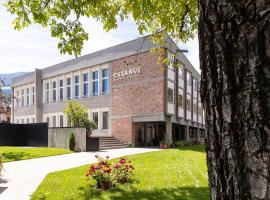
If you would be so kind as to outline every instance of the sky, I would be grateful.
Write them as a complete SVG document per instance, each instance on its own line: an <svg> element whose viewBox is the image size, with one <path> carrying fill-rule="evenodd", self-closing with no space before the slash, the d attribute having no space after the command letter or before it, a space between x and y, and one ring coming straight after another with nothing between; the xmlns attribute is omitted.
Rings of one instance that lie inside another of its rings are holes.
<svg viewBox="0 0 270 200"><path fill-rule="evenodd" d="M32 71L36 68L44 68L76 57L67 55L61 55L57 47L58 39L50 37L50 30L47 28L45 29L39 25L34 24L27 28L20 31L14 30L12 24L14 17L6 11L6 10L0 3L0 17L1 15L0 24L0 74L16 72L27 72ZM119 23L118 28L109 32L105 32L102 27L102 24L92 19L84 19L82 22L86 31L89 33L89 40L85 42L81 55L87 54L109 47L140 37L134 22L126 20L126 21ZM179 44L180 49L185 49L189 51L185 54L194 67L199 71L199 51L197 38L193 39L184 44Z"/></svg>

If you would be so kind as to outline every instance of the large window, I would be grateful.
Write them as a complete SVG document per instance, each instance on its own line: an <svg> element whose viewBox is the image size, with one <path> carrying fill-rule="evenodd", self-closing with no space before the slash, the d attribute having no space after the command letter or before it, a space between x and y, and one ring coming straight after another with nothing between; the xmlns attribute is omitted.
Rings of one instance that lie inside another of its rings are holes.
<svg viewBox="0 0 270 200"><path fill-rule="evenodd" d="M93 121L95 122L96 126L97 129L98 125L98 112L93 112Z"/></svg>
<svg viewBox="0 0 270 200"><path fill-rule="evenodd" d="M21 101L21 105L23 108L24 104L24 89L22 89L21 92L21 99L22 97Z"/></svg>
<svg viewBox="0 0 270 200"><path fill-rule="evenodd" d="M53 116L53 127L56 127L56 116Z"/></svg>
<svg viewBox="0 0 270 200"><path fill-rule="evenodd" d="M35 102L35 87L32 87L32 103L34 106Z"/></svg>
<svg viewBox="0 0 270 200"><path fill-rule="evenodd" d="M173 93L173 89L169 88L168 89L168 102L170 103L174 103L174 97L173 99L174 94Z"/></svg>
<svg viewBox="0 0 270 200"><path fill-rule="evenodd" d="M47 126L50 127L50 118L48 117L46 118Z"/></svg>
<svg viewBox="0 0 270 200"><path fill-rule="evenodd" d="M102 72L102 93L106 94L107 92L108 94L109 88L109 70L107 69L103 69Z"/></svg>
<svg viewBox="0 0 270 200"><path fill-rule="evenodd" d="M60 115L60 127L63 127L63 115Z"/></svg>
<svg viewBox="0 0 270 200"><path fill-rule="evenodd" d="M63 93L64 88L63 87L63 80L59 80L59 100L62 101L63 101L64 96Z"/></svg>
<svg viewBox="0 0 270 200"><path fill-rule="evenodd" d="M26 90L26 105L29 106L30 102L30 91L28 87Z"/></svg>
<svg viewBox="0 0 270 200"><path fill-rule="evenodd" d="M98 96L98 86L99 88L98 81L98 71L94 71L93 74L93 96Z"/></svg>
<svg viewBox="0 0 270 200"><path fill-rule="evenodd" d="M53 81L52 86L53 90L52 93L53 91L52 97L52 101L55 102L56 102L56 81Z"/></svg>
<svg viewBox="0 0 270 200"><path fill-rule="evenodd" d="M189 72L187 72L187 84L190 86L192 86L192 74Z"/></svg>
<svg viewBox="0 0 270 200"><path fill-rule="evenodd" d="M179 107L183 107L183 97L180 93L178 96L178 105Z"/></svg>
<svg viewBox="0 0 270 200"><path fill-rule="evenodd" d="M193 90L196 91L197 91L197 80L195 79L193 79Z"/></svg>
<svg viewBox="0 0 270 200"><path fill-rule="evenodd" d="M191 100L189 99L187 99L187 103L186 107L187 105L187 110L190 111L191 109Z"/></svg>
<svg viewBox="0 0 270 200"><path fill-rule="evenodd" d="M184 66L180 65L178 70L179 78L183 79L183 67Z"/></svg>
<svg viewBox="0 0 270 200"><path fill-rule="evenodd" d="M49 103L49 83L46 83L46 90L45 94L46 92L46 97L45 102L48 103Z"/></svg>
<svg viewBox="0 0 270 200"><path fill-rule="evenodd" d="M67 99L71 99L71 78L67 78Z"/></svg>
<svg viewBox="0 0 270 200"><path fill-rule="evenodd" d="M16 99L15 97L16 103L16 107L19 107L19 90L16 90Z"/></svg>
<svg viewBox="0 0 270 200"><path fill-rule="evenodd" d="M74 84L75 90L75 98L79 98L80 94L80 85L79 76L75 76L74 78L75 86Z"/></svg>
<svg viewBox="0 0 270 200"><path fill-rule="evenodd" d="M103 129L108 129L108 112L103 112Z"/></svg>
<svg viewBox="0 0 270 200"><path fill-rule="evenodd" d="M89 88L88 90L89 86L89 78L88 73L84 73L83 76L83 96L86 97L88 96L88 92Z"/></svg>

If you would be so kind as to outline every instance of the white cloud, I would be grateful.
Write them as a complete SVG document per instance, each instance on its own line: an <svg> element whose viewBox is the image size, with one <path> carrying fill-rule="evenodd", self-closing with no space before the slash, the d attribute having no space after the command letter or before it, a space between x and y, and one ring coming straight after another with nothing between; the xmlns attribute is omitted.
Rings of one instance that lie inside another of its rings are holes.
<svg viewBox="0 0 270 200"><path fill-rule="evenodd" d="M36 68L43 68L75 57L73 56L65 55L61 55L57 47L57 39L51 37L49 29L45 29L38 25L32 25L28 28L19 31L13 30L12 23L13 17L6 11L4 7L0 5L0 11L2 18L0 28L0 73L8 73L20 71L32 71ZM89 34L89 40L85 42L82 54L83 55L134 39L140 36L137 30L136 25L132 20L119 23L118 28L107 33L103 29L102 24L92 19L83 19L82 22L86 30ZM190 51L186 55L190 61L198 71L199 66L198 49L198 44L197 40L193 40L185 44L179 45L181 49L187 49Z"/></svg>

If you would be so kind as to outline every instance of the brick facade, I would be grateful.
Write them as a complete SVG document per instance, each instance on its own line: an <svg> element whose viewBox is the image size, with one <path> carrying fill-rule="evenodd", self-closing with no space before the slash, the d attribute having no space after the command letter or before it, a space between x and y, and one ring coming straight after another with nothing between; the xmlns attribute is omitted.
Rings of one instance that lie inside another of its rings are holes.
<svg viewBox="0 0 270 200"><path fill-rule="evenodd" d="M134 131L132 131L132 116L160 113L165 113L165 101L164 91L166 82L165 81L165 72L162 66L158 61L160 55L155 54L148 52L112 61L111 67L112 75L117 72L128 69L137 68L141 68L141 73L138 75L123 79L116 79L112 78L112 116L112 135L126 142L135 140Z"/></svg>

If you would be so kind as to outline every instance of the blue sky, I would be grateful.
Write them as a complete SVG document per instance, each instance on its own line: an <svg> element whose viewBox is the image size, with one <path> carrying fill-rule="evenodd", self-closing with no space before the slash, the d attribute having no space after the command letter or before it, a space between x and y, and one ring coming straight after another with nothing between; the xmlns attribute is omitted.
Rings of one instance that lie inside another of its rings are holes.
<svg viewBox="0 0 270 200"><path fill-rule="evenodd" d="M23 30L19 31L13 30L12 23L14 16L10 15L0 3L0 12L1 16L0 23L0 74L23 71L32 71L36 68L43 68L74 58L74 56L65 55L61 55L57 47L58 40L50 36L50 29L45 29L38 25L33 25ZM92 19L84 19L82 22L89 35L89 40L85 42L82 54L83 55L128 41L140 37L135 24L133 21L125 21L119 24L118 28L109 32L105 32L102 28L102 25L98 22ZM193 65L199 72L199 66L198 43L197 38L184 44L179 44L180 49L186 49L190 52L185 54Z"/></svg>

